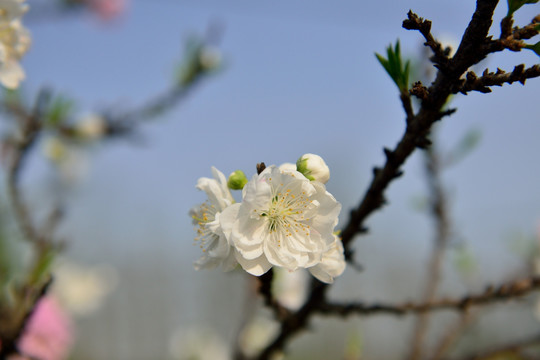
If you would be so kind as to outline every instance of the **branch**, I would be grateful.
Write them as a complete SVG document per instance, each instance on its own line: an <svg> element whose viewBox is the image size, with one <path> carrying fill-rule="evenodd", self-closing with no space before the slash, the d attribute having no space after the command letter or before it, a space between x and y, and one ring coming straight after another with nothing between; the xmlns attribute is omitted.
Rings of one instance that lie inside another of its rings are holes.
<svg viewBox="0 0 540 360"><path fill-rule="evenodd" d="M354 236L365 229L364 222L371 214L385 203L384 193L391 181L402 175L401 168L407 159L417 147L422 148L427 148L431 144L427 138L432 125L444 115L442 108L447 100L452 88L459 84L461 75L471 66L482 60L486 56L481 51L478 55L478 49L483 47L487 41L487 36L492 20L491 20L497 1L493 0L478 0L476 10L466 30L461 43L455 56L449 62L445 70L440 69L434 82L426 92L426 96L418 113L411 118L404 134L394 150L385 149L386 161L383 168L374 168L374 176L368 189L358 207L352 211L348 222L342 232L342 238L347 254ZM413 14L409 17L417 16Z"/></svg>
<svg viewBox="0 0 540 360"><path fill-rule="evenodd" d="M444 106L453 89L460 86L461 82L460 78L470 67L484 59L489 52L492 41L488 34L492 21L492 15L499 0L477 0L476 10L464 34L455 56L449 60L446 68L439 68L436 78L432 85L422 93L426 95L418 112L408 119L405 132L393 150L384 148L386 159L383 167L374 167L372 180L357 208L352 210L348 221L341 233L346 256L349 261L352 253L351 244L356 235L367 230L364 224L368 217L385 204L384 194L390 183L402 174L401 168L416 148L427 148L430 144L428 137L432 125L443 117L451 114L455 110L443 111ZM378 304L366 306L362 303L350 304L330 304L326 302L327 285L314 280L306 304L296 312L291 313L282 320L280 332L274 341L264 349L257 359L268 359L275 353L283 350L291 337L307 327L310 317L315 313L340 315L344 316L354 313L359 314L386 313L400 315L411 312L420 313L444 308L463 310L471 306L517 297L540 287L540 279L534 278L525 281L503 286L494 291L491 287L483 293L475 296L467 296L461 299L446 299L420 304L409 303L398 306L390 304Z"/></svg>
<svg viewBox="0 0 540 360"><path fill-rule="evenodd" d="M537 64L525 69L525 65L523 64L515 66L512 72L508 73L498 68L495 73L485 70L481 77L477 77L475 73L471 71L467 72L466 76L466 80L461 80L461 84L452 90L454 94L459 93L466 94L470 91L477 91L483 93L488 93L492 91L489 87L492 86L501 86L506 83L511 84L516 81L524 85L527 79L540 77L540 65Z"/></svg>
<svg viewBox="0 0 540 360"><path fill-rule="evenodd" d="M8 191L18 225L25 239L37 245L42 242L33 224L27 207L19 188L19 181L20 173L27 155L29 151L35 143L41 128L41 124L40 119L50 98L50 93L47 91L41 91L38 95L33 111L18 118L20 123L20 131L19 138L15 139L13 146L13 152L7 175L7 183Z"/></svg>
<svg viewBox="0 0 540 360"><path fill-rule="evenodd" d="M540 276L533 277L516 280L502 284L495 288L491 286L487 287L485 291L477 294L466 295L459 298L442 298L427 302L419 303L408 302L401 304L380 303L372 304L366 304L362 302L352 303L325 303L320 307L319 312L328 315L333 314L335 315L346 316L351 314L364 315L387 314L392 315L404 315L412 313L423 313L441 310L451 310L463 312L474 306L478 306L491 304L508 300L512 300L526 295L534 291L540 290Z"/></svg>
<svg viewBox="0 0 540 360"><path fill-rule="evenodd" d="M271 269L262 275L257 278L259 281L259 287L258 291L261 295L263 297L265 306L269 307L273 311L275 316L277 320L281 320L285 319L290 315L290 311L285 307L280 304L278 300L273 297L272 290L272 283L274 275L273 270Z"/></svg>
<svg viewBox="0 0 540 360"><path fill-rule="evenodd" d="M418 30L424 37L426 41L424 45L429 47L432 51L434 55L430 59L437 67L443 69L447 67L449 58L448 56L449 52L445 49L443 49L441 45L433 36L430 31L432 23L428 20L425 20L409 10L407 16L409 18L403 21L402 27L408 30Z"/></svg>
<svg viewBox="0 0 540 360"><path fill-rule="evenodd" d="M49 276L39 287L26 290L18 308L13 310L10 315L14 325L9 328L8 333L1 333L2 337L0 343L0 359L7 359L9 355L13 355L20 354L17 344L20 338L23 334L26 326L28 322L35 310L38 302L45 296L52 282L52 278Z"/></svg>
<svg viewBox="0 0 540 360"><path fill-rule="evenodd" d="M187 86L177 86L172 88L168 91L152 99L142 106L131 110L121 115L117 115L105 114L105 118L108 119L108 123L107 134L112 136L125 134L131 132L139 123L150 120L158 115L170 110L184 100L185 100L192 90L200 80L196 79Z"/></svg>
<svg viewBox="0 0 540 360"><path fill-rule="evenodd" d="M261 360L267 360L271 359L274 353L283 349L291 337L307 327L310 318L312 314L319 310L324 303L326 290L329 287L313 278L312 287L308 301L298 311L290 315L281 321L281 327L278 335L271 344L268 345L256 359Z"/></svg>
<svg viewBox="0 0 540 360"><path fill-rule="evenodd" d="M513 357L507 357L510 355L519 355L526 348L540 345L540 334L537 334L529 338L514 342L486 352L465 357L464 360L485 360L494 359L505 358L515 358ZM516 357L520 359L523 357Z"/></svg>
<svg viewBox="0 0 540 360"><path fill-rule="evenodd" d="M448 213L448 209L446 193L442 183L441 174L441 161L436 149L433 146L426 150L425 168L429 189L431 204L431 210L432 216L435 226L436 234L433 244L433 248L427 270L427 278L424 293L422 298L424 302L431 302L435 298L441 275L441 268L445 253L450 237L450 221ZM409 359L413 360L422 358L422 349L423 339L428 329L428 325L429 318L428 313L422 313L416 320Z"/></svg>
<svg viewBox="0 0 540 360"><path fill-rule="evenodd" d="M435 347L433 354L432 360L440 360L443 356L459 338L459 337L475 318L477 313L478 312L471 312L467 311L460 314L459 318L456 322L446 329L446 332Z"/></svg>

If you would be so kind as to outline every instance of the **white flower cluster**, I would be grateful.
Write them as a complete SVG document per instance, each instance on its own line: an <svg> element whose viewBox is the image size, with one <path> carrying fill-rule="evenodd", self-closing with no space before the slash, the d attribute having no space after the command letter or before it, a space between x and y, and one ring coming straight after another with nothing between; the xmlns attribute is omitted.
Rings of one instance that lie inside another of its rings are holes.
<svg viewBox="0 0 540 360"><path fill-rule="evenodd" d="M274 265L292 271L305 267L319 280L330 283L345 270L345 263L341 241L334 231L337 224L341 205L326 189L324 184L313 174L322 174L323 181L327 181L329 177L328 169L320 157L312 154L306 154L321 160L311 162L322 169L315 169L307 165L307 170L311 175L312 181L291 164L285 164L279 167L269 166L259 174L254 175L250 181L243 185L241 203L235 203L228 186L227 180L221 172L212 167L214 179L199 178L197 188L206 192L209 200L190 211L198 234L195 240L199 242L204 254L195 264L196 269L222 266L225 271L234 269L238 264L248 273L259 276L265 273ZM238 171L230 175L237 177Z"/></svg>
<svg viewBox="0 0 540 360"><path fill-rule="evenodd" d="M28 5L24 3L24 0L0 0L0 83L7 88L12 89L16 89L21 81L25 78L25 74L19 62L22 57L28 50L31 41L29 31L21 24L21 17L28 9Z"/></svg>

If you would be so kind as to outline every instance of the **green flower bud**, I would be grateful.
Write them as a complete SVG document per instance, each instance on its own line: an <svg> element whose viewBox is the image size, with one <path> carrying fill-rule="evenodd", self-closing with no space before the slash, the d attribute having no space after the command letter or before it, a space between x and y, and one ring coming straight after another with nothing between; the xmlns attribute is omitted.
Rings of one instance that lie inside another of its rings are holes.
<svg viewBox="0 0 540 360"><path fill-rule="evenodd" d="M297 170L301 173L308 179L313 181L318 181L324 184L329 180L330 176L329 168L321 157L317 155L308 153L304 155L298 159L296 164Z"/></svg>
<svg viewBox="0 0 540 360"><path fill-rule="evenodd" d="M233 190L239 190L243 189L243 188L248 181L247 177L246 176L242 170L237 170L232 173L229 176L227 184L228 187Z"/></svg>

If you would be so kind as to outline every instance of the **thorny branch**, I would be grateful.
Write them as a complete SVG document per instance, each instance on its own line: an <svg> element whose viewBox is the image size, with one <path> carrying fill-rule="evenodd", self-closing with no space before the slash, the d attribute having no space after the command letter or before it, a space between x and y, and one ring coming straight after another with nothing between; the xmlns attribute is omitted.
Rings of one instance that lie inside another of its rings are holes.
<svg viewBox="0 0 540 360"><path fill-rule="evenodd" d="M420 109L414 114L410 114L407 98L402 100L407 117L407 125L404 134L394 149L384 148L386 161L383 167L374 167L372 180L358 207L351 211L349 220L341 233L347 259L352 259L351 244L356 235L368 231L364 224L368 217L386 203L384 193L392 181L402 175L402 166L416 148L426 149L431 145L428 136L433 124L445 116L452 114L455 110L442 110L449 96L463 85L461 77L470 67L480 62L490 53L505 50L505 46L501 41L493 40L488 34L498 0L477 0L475 11L466 29L456 53L452 58L448 58L447 53L433 37L430 33L431 23L410 12L403 25L407 29L419 30L426 39L426 45L430 47L434 53L433 61L439 70L434 81L428 88L417 83L417 88L422 96ZM363 315L381 313L400 315L413 312L418 313L441 309L453 309L464 310L472 306L510 299L540 288L540 279L532 278L501 286L495 289L489 288L483 293L458 299L442 299L419 304L407 303L401 305L383 304L366 305L362 303L330 304L326 300L327 286L314 279L306 302L303 307L282 319L280 333L256 358L261 360L268 359L274 354L283 350L290 339L308 325L310 317L316 313L335 315L359 314ZM523 38L521 30L514 30L514 35ZM526 78L539 76L530 73Z"/></svg>
<svg viewBox="0 0 540 360"><path fill-rule="evenodd" d="M455 94L459 92L465 94L470 91L477 91L483 93L488 93L492 91L489 87L492 86L501 86L506 83L511 84L514 82L520 82L523 86L526 80L532 78L540 77L540 65L534 65L526 69L524 64L519 65L515 66L512 72L506 72L500 69L499 69L494 73L486 69L483 73L481 77L479 77L472 71L467 72L465 79L462 79L460 84L456 88L451 91Z"/></svg>

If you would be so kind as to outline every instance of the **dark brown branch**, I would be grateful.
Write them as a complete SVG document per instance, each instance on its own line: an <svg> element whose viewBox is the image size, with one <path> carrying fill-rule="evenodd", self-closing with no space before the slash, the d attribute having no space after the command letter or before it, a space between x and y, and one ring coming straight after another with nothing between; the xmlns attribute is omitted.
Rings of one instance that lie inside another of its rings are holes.
<svg viewBox="0 0 540 360"><path fill-rule="evenodd" d="M439 68L446 68L449 58L448 53L434 37L431 33L431 21L425 20L409 10L407 16L409 18L403 21L402 27L409 30L418 30L424 37L426 41L424 45L429 47L433 53L431 60Z"/></svg>
<svg viewBox="0 0 540 360"><path fill-rule="evenodd" d="M540 277L537 276L513 281L505 283L495 288L491 286L487 287L482 293L468 295L458 298L441 298L429 302L419 303L408 302L401 304L380 303L372 304L366 304L361 302L340 304L341 303L324 303L319 310L322 314L333 314L342 316L346 316L351 314L364 315L384 314L395 315L404 315L414 313L422 313L441 310L467 311L470 307L490 304L515 299L529 294L534 291L540 290Z"/></svg>
<svg viewBox="0 0 540 360"><path fill-rule="evenodd" d="M274 313L276 319L281 320L286 318L290 315L290 311L285 307L280 304L273 296L272 291L272 283L274 274L271 268L269 271L262 275L258 277L259 283L259 287L258 291L261 295L263 297L265 306L269 307Z"/></svg>
<svg viewBox="0 0 540 360"><path fill-rule="evenodd" d="M447 67L439 69L435 80L425 93L428 95L422 101L420 109L408 122L405 132L394 149L385 149L386 160L384 166L373 168L373 178L358 207L352 210L348 221L341 234L347 259L352 255L351 244L356 235L367 230L364 224L368 217L385 204L384 193L391 182L402 174L401 168L416 148L427 148L430 144L428 137L432 125L443 117L450 114L455 110L445 111L443 109L452 90L461 85L461 76L473 65L484 59L491 50L492 41L488 34L492 21L492 15L499 0L477 0L476 9L463 37L455 56L448 60ZM522 282L507 284L494 290L490 289L481 294L457 299L444 299L434 302L419 304L408 303L400 306L389 304L378 304L366 306L362 303L344 304L327 304L325 297L328 286L315 280L305 305L298 311L290 314L282 320L280 332L274 341L264 349L257 359L269 359L275 352L283 350L291 337L307 327L311 314L318 313L336 315L385 313L400 315L411 312L420 313L440 309L454 309L463 310L473 305L480 305L512 298L523 295L540 287L540 279L534 278Z"/></svg>
<svg viewBox="0 0 540 360"><path fill-rule="evenodd" d="M461 81L461 84L451 91L454 93L459 93L467 94L467 92L474 91L485 93L491 92L490 86L501 86L506 83L511 84L515 82L520 82L523 86L527 79L535 78L540 76L540 65L534 65L528 68L527 68L523 64L515 66L512 72L506 72L500 69L495 72L490 72L486 69L481 77L478 77L474 72L470 71L466 74L466 79Z"/></svg>
<svg viewBox="0 0 540 360"><path fill-rule="evenodd" d="M424 148L429 146L428 136L431 126L443 116L442 109L447 100L452 88L459 84L461 75L471 66L484 58L485 54L476 53L486 42L487 35L492 21L491 19L497 2L496 0L478 0L476 10L470 23L466 30L461 44L454 58L450 60L446 71L439 71L436 79L428 90L426 99L422 101L422 106L419 111L410 121L404 134L394 150L389 151L386 162L383 168L377 168L370 185L358 207L352 211L349 221L342 232L342 237L345 248L348 249L353 238L360 230L365 228L364 222L371 214L385 203L384 193L390 182L401 174L401 167L417 147Z"/></svg>
<svg viewBox="0 0 540 360"><path fill-rule="evenodd" d="M7 329L3 329L0 346L0 359L7 359L9 355L13 355L20 354L17 344L23 334L27 324L35 310L38 303L46 294L52 282L52 278L48 277L39 287L26 289L19 304L17 304L18 308L13 310L9 315L10 319Z"/></svg>
<svg viewBox="0 0 540 360"><path fill-rule="evenodd" d="M321 283L317 280L313 279L309 298L302 308L281 321L281 327L278 335L269 346L266 347L260 355L255 358L259 360L269 360L275 352L283 349L292 336L305 329L308 325L311 315L321 308L325 301L325 296L327 285Z"/></svg>
<svg viewBox="0 0 540 360"><path fill-rule="evenodd" d="M41 241L32 221L26 204L19 189L19 179L20 173L27 155L29 151L35 143L41 128L41 124L40 119L49 100L50 94L46 91L42 91L38 96L32 112L18 118L20 124L18 137L12 142L14 147L7 174L7 185L8 191L18 225L25 239L38 245Z"/></svg>
<svg viewBox="0 0 540 360"><path fill-rule="evenodd" d="M406 115L406 123L409 124L414 116L414 112L413 110L411 98L409 94L407 93L402 92L400 95L400 99L402 103L402 105Z"/></svg>

